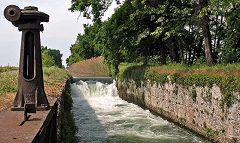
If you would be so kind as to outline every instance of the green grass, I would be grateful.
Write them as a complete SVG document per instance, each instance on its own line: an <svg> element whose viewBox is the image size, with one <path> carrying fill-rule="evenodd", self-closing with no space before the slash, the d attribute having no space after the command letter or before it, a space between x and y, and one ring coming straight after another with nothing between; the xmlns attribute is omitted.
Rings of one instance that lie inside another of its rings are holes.
<svg viewBox="0 0 240 143"><path fill-rule="evenodd" d="M159 74L178 75L186 76L187 75L208 75L212 77L228 77L232 76L236 77L240 77L240 64L235 64L217 65L211 66L201 65L197 65L191 66L180 64L171 64L159 66L141 66L143 65L137 63L133 63L127 64L128 63L124 63L119 66L120 71L118 77L123 78L133 77L134 76L139 78L139 76L146 76L145 74L134 72L136 71L148 73ZM135 75L130 75L133 74ZM143 79L145 78L140 78Z"/></svg>
<svg viewBox="0 0 240 143"><path fill-rule="evenodd" d="M18 72L16 71L9 71L1 73L0 74L0 95L6 93L12 92L16 92L17 90L17 82Z"/></svg>
<svg viewBox="0 0 240 143"><path fill-rule="evenodd" d="M46 81L50 80L55 82L58 81L66 81L66 79L68 79L72 76L64 69L63 69L56 67L52 67L46 68L45 66L43 69L44 78Z"/></svg>
<svg viewBox="0 0 240 143"><path fill-rule="evenodd" d="M210 66L204 65L195 65L191 66L183 64L177 64L171 63L173 64L161 65L162 66L158 65L150 66L151 67L156 67L154 68L160 67L161 69L182 70L204 70L211 71L222 70L226 72L235 72L233 71L239 70L240 72L240 64L218 64ZM127 67L135 65L142 65L139 63L133 63L127 64L129 63L124 63L120 65L120 69L127 66Z"/></svg>
<svg viewBox="0 0 240 143"><path fill-rule="evenodd" d="M2 67L0 65L0 73L6 72L8 71L19 70L17 69L19 68L10 66Z"/></svg>
<svg viewBox="0 0 240 143"><path fill-rule="evenodd" d="M69 79L71 76L66 70L55 67L51 67L49 68L44 68L43 70L43 74L45 89L46 94L50 96L58 96L59 93L62 89L67 79ZM0 70L5 72L0 72L0 108L5 104L9 104L5 98L5 95L11 93L15 94L17 92L18 80L18 72L17 68L11 67L1 67ZM14 98L13 96L11 100L15 99Z"/></svg>
<svg viewBox="0 0 240 143"><path fill-rule="evenodd" d="M12 92L16 92L17 88L16 83L17 85L17 76L18 72L17 69L19 68L15 67L12 67L8 66L6 67L0 67L0 95L4 93Z"/></svg>
<svg viewBox="0 0 240 143"><path fill-rule="evenodd" d="M16 92L17 90L18 73L17 68L11 68L5 67L7 68L2 67L0 69L4 69L4 72L0 73L0 95L6 93L12 92ZM50 84L54 83L63 82L70 78L70 74L67 73L66 70L55 67L50 67L48 68L44 68L43 70L44 76L44 80L45 84L49 85Z"/></svg>

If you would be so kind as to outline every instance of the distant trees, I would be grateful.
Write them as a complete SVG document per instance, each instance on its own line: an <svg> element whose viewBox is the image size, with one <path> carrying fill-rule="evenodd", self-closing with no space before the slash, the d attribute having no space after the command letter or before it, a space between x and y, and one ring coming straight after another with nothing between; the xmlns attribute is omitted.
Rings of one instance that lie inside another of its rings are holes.
<svg viewBox="0 0 240 143"><path fill-rule="evenodd" d="M42 46L42 60L43 66L47 67L56 66L60 68L64 67L62 65L62 55L59 50L53 49L49 49L46 47Z"/></svg>
<svg viewBox="0 0 240 143"><path fill-rule="evenodd" d="M117 66L122 62L141 62L145 64L151 64L154 60L155 63L164 64L171 62L188 64L205 63L209 65L216 63L231 63L240 62L240 50L239 46L240 42L240 1L236 0L183 0L125 0L124 2L107 21L101 22L100 18L113 0L102 0L98 1L88 0L81 2L73 0L71 10L84 12L88 18L93 18L94 24L85 26L85 33L78 36L77 41L71 48L71 55L68 63L71 64L79 60L98 55L103 55L111 69L114 69L114 73L118 72Z"/></svg>
<svg viewBox="0 0 240 143"><path fill-rule="evenodd" d="M42 52L42 61L43 67L49 67L54 66L54 61L53 57L49 55L49 53L45 50L43 51Z"/></svg>

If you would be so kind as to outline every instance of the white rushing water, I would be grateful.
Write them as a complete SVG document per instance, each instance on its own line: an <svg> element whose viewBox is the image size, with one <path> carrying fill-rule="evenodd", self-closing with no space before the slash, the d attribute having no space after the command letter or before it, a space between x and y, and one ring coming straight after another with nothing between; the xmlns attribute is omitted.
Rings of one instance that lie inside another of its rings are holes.
<svg viewBox="0 0 240 143"><path fill-rule="evenodd" d="M87 83L82 81L78 81L80 82L72 84L72 94L74 102L72 112L73 112L75 121L78 128L77 136L80 143L203 143L207 142L186 130L179 127L159 117L152 114L147 110L144 110L136 105L127 102L118 97L117 90L115 83L111 84L105 84L98 82L91 82Z"/></svg>

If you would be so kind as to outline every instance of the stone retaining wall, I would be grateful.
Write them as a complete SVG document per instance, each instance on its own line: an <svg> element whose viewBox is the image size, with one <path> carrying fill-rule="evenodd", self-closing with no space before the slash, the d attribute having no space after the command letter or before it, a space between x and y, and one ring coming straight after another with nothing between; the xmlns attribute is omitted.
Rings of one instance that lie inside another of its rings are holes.
<svg viewBox="0 0 240 143"><path fill-rule="evenodd" d="M155 81L155 83L150 82L141 83L141 86L137 86L136 82L132 80L126 81L118 81L118 85L119 95L122 99L132 102L146 108L163 116L174 122L179 124L197 133L202 135L215 142L232 143L240 142L240 93L234 93L234 102L232 106L228 107L224 104L222 104L223 98L221 91L219 87L215 85L211 88L207 87L194 87L196 86L186 87L172 83L166 83L163 85L158 85Z"/></svg>

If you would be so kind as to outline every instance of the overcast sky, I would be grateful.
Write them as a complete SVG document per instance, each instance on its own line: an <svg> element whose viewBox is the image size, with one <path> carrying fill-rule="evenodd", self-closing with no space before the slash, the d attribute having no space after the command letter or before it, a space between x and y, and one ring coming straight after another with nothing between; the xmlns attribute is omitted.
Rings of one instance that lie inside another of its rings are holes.
<svg viewBox="0 0 240 143"><path fill-rule="evenodd" d="M50 15L50 19L49 23L44 23L44 30L41 34L41 45L49 47L47 48L59 49L63 55L63 64L66 65L65 60L70 54L70 45L74 43L76 39L78 33L83 33L83 23L87 23L91 21L85 19L81 17L78 20L79 12L73 13L67 10L70 6L70 0L0 0L0 66L5 66L9 65L14 66L18 66L19 60L20 50L21 34L16 27L13 26L10 22L6 20L3 14L4 8L9 5L12 4L19 6L21 9L27 6L34 6L38 7L39 11L42 11ZM113 12L117 4L113 4L109 10L108 10L103 19L107 19Z"/></svg>

